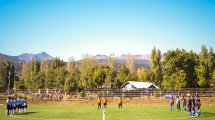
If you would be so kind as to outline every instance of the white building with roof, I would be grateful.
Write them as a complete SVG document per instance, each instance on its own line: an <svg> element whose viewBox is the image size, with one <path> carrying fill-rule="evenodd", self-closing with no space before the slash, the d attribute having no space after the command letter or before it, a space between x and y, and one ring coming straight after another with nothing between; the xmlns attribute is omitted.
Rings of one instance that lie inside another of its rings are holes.
<svg viewBox="0 0 215 120"><path fill-rule="evenodd" d="M135 90L150 89L158 89L160 88L153 83L151 82L144 82L132 81L128 81L122 85L121 88L123 88L123 90L129 90L127 91L131 90Z"/></svg>

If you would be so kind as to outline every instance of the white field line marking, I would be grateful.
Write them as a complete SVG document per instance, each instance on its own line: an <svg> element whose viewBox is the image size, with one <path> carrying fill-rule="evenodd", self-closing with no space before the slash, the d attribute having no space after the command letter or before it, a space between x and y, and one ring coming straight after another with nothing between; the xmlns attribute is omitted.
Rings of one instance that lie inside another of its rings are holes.
<svg viewBox="0 0 215 120"><path fill-rule="evenodd" d="M11 116L11 117L23 119L26 118L24 119L29 119L34 120L32 119L39 120L81 120L79 119L71 119L73 118L67 119L53 119L39 118L25 117L15 116ZM156 119L157 118L153 119L147 119L149 118L145 119L137 119L140 120L169 120L180 119L184 119L189 117L182 117L180 118L170 118Z"/></svg>
<svg viewBox="0 0 215 120"><path fill-rule="evenodd" d="M34 112L41 111L67 111L65 110L37 110Z"/></svg>
<svg viewBox="0 0 215 120"><path fill-rule="evenodd" d="M15 116L11 116L11 117L23 119L29 119L34 120L32 119L39 120L81 120L79 119L71 119L73 118L67 119L53 119L41 118L37 118L27 117Z"/></svg>
<svg viewBox="0 0 215 120"><path fill-rule="evenodd" d="M169 120L182 119L189 118L187 117L183 117L179 118L162 118L158 119L160 118L156 119L158 118L152 119L147 119L149 118L145 119L137 119L140 120Z"/></svg>

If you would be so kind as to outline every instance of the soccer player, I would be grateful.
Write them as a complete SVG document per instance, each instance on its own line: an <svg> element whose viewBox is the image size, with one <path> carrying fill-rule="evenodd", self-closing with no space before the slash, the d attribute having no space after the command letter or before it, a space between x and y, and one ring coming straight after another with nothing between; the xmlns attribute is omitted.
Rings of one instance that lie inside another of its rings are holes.
<svg viewBox="0 0 215 120"><path fill-rule="evenodd" d="M174 111L174 98L175 97L171 96L170 101L170 110L173 111Z"/></svg>
<svg viewBox="0 0 215 120"><path fill-rule="evenodd" d="M188 101L188 105L187 103L188 109L188 117L191 117L191 113L192 105L192 101L189 95Z"/></svg>
<svg viewBox="0 0 215 120"><path fill-rule="evenodd" d="M9 115L9 105L10 97L8 97L6 101L6 115Z"/></svg>
<svg viewBox="0 0 215 120"><path fill-rule="evenodd" d="M25 97L24 100L24 112L27 112L27 97Z"/></svg>
<svg viewBox="0 0 215 120"><path fill-rule="evenodd" d="M199 96L197 96L197 105L198 109L197 112L197 116L200 116L201 112L200 114L200 107L201 105Z"/></svg>
<svg viewBox="0 0 215 120"><path fill-rule="evenodd" d="M13 113L12 114L13 108L13 100L14 99L10 98L9 103L9 114L12 115Z"/></svg>
<svg viewBox="0 0 215 120"><path fill-rule="evenodd" d="M122 98L120 98L118 102L119 110L121 108L122 110Z"/></svg>
<svg viewBox="0 0 215 120"><path fill-rule="evenodd" d="M13 105L13 113L12 111L13 115L16 111L16 100L17 99L13 98L12 107Z"/></svg>
<svg viewBox="0 0 215 120"><path fill-rule="evenodd" d="M107 101L106 96L103 100L104 109L107 109Z"/></svg>
<svg viewBox="0 0 215 120"><path fill-rule="evenodd" d="M24 112L24 104L25 102L23 97L21 100L21 112Z"/></svg>
<svg viewBox="0 0 215 120"><path fill-rule="evenodd" d="M17 97L17 112L20 113L21 113L21 97Z"/></svg>
<svg viewBox="0 0 215 120"><path fill-rule="evenodd" d="M180 99L178 95L176 100L177 106L177 110L179 113L180 109Z"/></svg>
<svg viewBox="0 0 215 120"><path fill-rule="evenodd" d="M183 95L182 102L183 106L185 113L186 111L186 106L187 102L185 97Z"/></svg>
<svg viewBox="0 0 215 120"><path fill-rule="evenodd" d="M191 111L191 117L195 117L195 108L194 104L192 104Z"/></svg>
<svg viewBox="0 0 215 120"><path fill-rule="evenodd" d="M191 110L192 114L192 117L196 116L195 115L195 111L196 101L193 95L192 98L192 112Z"/></svg>
<svg viewBox="0 0 215 120"><path fill-rule="evenodd" d="M101 99L102 98L98 97L98 110L101 109Z"/></svg>

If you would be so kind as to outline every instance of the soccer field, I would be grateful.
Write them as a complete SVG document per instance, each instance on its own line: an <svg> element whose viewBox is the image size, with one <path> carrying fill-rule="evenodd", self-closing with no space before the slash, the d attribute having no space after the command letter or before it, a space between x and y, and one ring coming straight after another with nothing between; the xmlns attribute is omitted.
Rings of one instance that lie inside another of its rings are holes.
<svg viewBox="0 0 215 120"><path fill-rule="evenodd" d="M102 120L102 114L103 110L97 110L97 106L46 106L38 105L40 106L33 105L29 107L28 111L29 112L18 115L8 116L5 115L5 110L3 106L0 106L0 120ZM168 106L123 106L123 109L118 110L117 106L108 106L107 110L106 111L106 115L105 120L165 120L184 119L188 119L188 117L187 113L183 111L179 112L175 111L171 113ZM202 113L200 117L190 118L189 119L208 120L215 120L215 110L214 106L205 106L201 108Z"/></svg>

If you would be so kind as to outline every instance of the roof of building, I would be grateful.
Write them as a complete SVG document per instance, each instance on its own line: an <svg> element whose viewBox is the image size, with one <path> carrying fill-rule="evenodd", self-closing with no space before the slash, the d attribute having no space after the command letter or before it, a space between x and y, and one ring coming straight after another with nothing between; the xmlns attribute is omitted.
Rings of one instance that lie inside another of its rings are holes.
<svg viewBox="0 0 215 120"><path fill-rule="evenodd" d="M153 83L151 82L142 82L132 81L128 81L122 85L122 87L127 86L125 85L130 84L137 88L148 88L153 85L153 86L158 89L160 88Z"/></svg>

